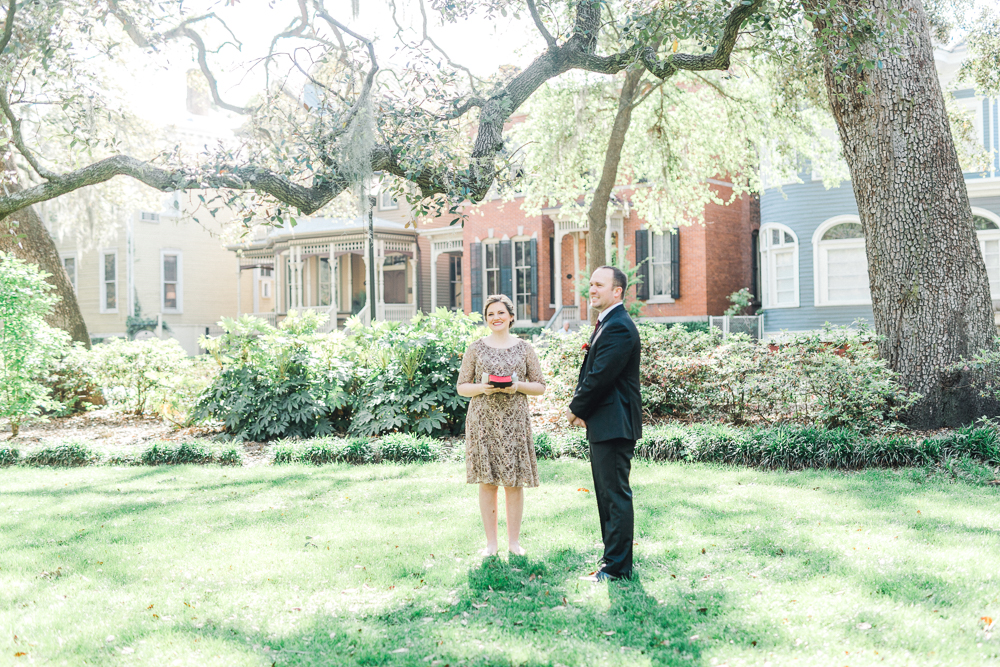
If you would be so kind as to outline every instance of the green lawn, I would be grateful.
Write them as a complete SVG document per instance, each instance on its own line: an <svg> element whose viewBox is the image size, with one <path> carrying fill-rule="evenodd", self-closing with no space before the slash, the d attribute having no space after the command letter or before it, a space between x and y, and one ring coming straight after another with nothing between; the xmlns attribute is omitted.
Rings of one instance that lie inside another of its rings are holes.
<svg viewBox="0 0 1000 667"><path fill-rule="evenodd" d="M637 513L637 582L595 586L576 579L590 571L601 549L587 464L579 461L541 462L542 487L527 492L523 541L529 558L481 561L472 554L483 545L475 489L464 484L464 464L240 468L200 467L41 469L0 469L0 664L199 665L777 665L1000 665L1000 640L981 618L1000 618L1000 492L911 471L773 473L701 465L637 464L633 473Z"/></svg>

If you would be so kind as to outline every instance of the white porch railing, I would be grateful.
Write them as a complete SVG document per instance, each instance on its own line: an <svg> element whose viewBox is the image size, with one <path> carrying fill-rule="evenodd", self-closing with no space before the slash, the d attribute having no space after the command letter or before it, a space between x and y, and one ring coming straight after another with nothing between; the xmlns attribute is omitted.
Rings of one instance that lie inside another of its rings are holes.
<svg viewBox="0 0 1000 667"><path fill-rule="evenodd" d="M546 323L545 328L555 331L560 330L566 321L573 323L579 322L579 307L574 305L562 305L557 308L556 312L550 320Z"/></svg>
<svg viewBox="0 0 1000 667"><path fill-rule="evenodd" d="M721 329L724 334L737 333L748 334L751 338L759 340L763 338L763 316L709 316L709 326Z"/></svg>
<svg viewBox="0 0 1000 667"><path fill-rule="evenodd" d="M379 320L405 323L409 323L416 314L416 304L377 304L377 312Z"/></svg>

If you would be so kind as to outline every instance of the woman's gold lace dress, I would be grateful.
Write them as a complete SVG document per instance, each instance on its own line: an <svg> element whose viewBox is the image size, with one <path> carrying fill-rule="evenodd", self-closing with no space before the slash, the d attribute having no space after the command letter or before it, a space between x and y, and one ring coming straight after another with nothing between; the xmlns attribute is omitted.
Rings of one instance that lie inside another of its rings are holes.
<svg viewBox="0 0 1000 667"><path fill-rule="evenodd" d="M539 482L531 429L529 401L525 394L518 392L512 395L497 393L472 397L469 405L466 422L466 448L467 482L513 487L537 487ZM541 367L533 347L523 339L507 349L492 348L481 339L471 344L465 353L457 384L482 382L483 374L510 376L516 374L519 381L544 383Z"/></svg>

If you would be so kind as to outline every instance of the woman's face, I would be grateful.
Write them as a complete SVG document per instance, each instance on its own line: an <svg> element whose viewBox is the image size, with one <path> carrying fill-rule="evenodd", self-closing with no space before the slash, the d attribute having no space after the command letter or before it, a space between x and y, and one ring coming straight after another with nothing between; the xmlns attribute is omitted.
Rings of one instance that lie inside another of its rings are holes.
<svg viewBox="0 0 1000 667"><path fill-rule="evenodd" d="M498 332L507 331L512 318L505 305L500 302L496 302L489 305L486 312L486 321L491 331Z"/></svg>

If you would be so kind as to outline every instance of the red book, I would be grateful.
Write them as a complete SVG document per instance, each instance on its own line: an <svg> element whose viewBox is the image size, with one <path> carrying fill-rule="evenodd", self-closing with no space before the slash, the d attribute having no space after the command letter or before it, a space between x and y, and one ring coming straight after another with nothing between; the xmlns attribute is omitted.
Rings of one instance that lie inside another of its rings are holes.
<svg viewBox="0 0 1000 667"><path fill-rule="evenodd" d="M510 386L513 384L513 380L511 376L499 376L490 374L489 377L489 384L494 387L501 388L505 388Z"/></svg>

